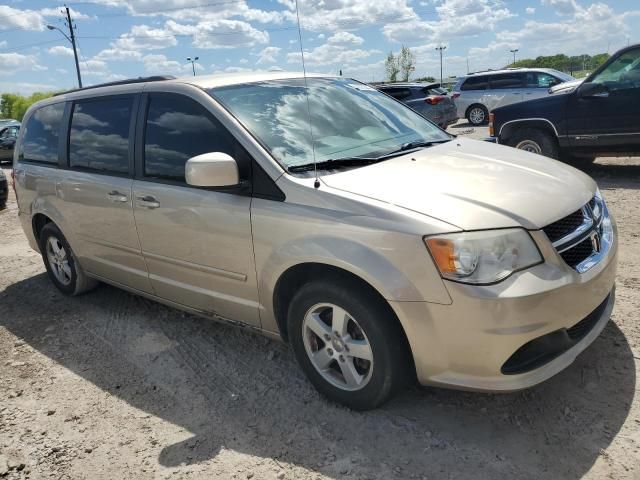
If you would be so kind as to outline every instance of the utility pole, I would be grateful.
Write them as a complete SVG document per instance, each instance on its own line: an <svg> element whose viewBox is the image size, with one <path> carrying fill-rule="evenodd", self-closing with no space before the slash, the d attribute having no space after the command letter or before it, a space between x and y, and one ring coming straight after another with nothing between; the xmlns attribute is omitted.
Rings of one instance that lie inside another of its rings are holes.
<svg viewBox="0 0 640 480"><path fill-rule="evenodd" d="M67 19L67 26L69 29L69 35L56 26L50 24L46 25L49 30L57 30L71 43L73 50L75 61L76 70L79 88L82 88L82 83L79 65L76 43L75 38L74 27L72 21L69 7L65 6L65 11Z"/></svg>
<svg viewBox="0 0 640 480"><path fill-rule="evenodd" d="M70 11L69 7L65 6L66 13L69 31L70 33L70 39L73 49L79 88L82 88L82 84L80 71L77 50L76 46L74 30L71 18Z"/></svg>
<svg viewBox="0 0 640 480"><path fill-rule="evenodd" d="M520 49L511 49L510 52L513 53L513 64L515 67L516 59L516 52L520 51L518 50Z"/></svg>
<svg viewBox="0 0 640 480"><path fill-rule="evenodd" d="M440 45L442 46L434 48L439 51L440 59L440 86L442 89L443 79L443 51L448 47Z"/></svg>
<svg viewBox="0 0 640 480"><path fill-rule="evenodd" d="M187 57L187 60L191 62L192 64L193 76L196 76L195 69L195 62L200 58L197 56L195 57Z"/></svg>

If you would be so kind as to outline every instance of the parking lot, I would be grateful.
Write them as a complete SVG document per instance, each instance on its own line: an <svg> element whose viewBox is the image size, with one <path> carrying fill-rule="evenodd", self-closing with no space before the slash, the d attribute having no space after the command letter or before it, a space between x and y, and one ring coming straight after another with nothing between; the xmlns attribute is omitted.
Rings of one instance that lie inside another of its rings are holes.
<svg viewBox="0 0 640 480"><path fill-rule="evenodd" d="M379 409L361 414L326 402L308 383L287 346L245 331L198 318L106 286L79 297L63 297L47 279L41 258L29 248L18 221L13 191L6 209L0 212L0 444L0 478L138 478L337 479L396 478L400 479L517 478L527 479L640 478L640 406L637 383L640 361L640 158L601 159L584 170L596 179L618 223L620 248L617 300L612 319L600 337L570 368L535 388L520 393L493 395L414 387ZM473 128L463 120L449 129L453 133L481 139L488 134L485 128Z"/></svg>

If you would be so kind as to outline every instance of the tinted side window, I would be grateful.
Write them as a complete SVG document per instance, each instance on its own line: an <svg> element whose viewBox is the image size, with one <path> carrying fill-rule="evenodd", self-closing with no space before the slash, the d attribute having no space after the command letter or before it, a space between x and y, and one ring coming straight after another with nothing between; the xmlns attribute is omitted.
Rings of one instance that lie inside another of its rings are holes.
<svg viewBox="0 0 640 480"><path fill-rule="evenodd" d="M222 152L233 156L239 163L240 172L242 177L243 170L237 143L226 129L199 103L187 97L174 94L151 94L145 130L144 159L144 176L155 178L184 181L186 161L190 158L204 153L215 152Z"/></svg>
<svg viewBox="0 0 640 480"><path fill-rule="evenodd" d="M543 72L528 72L525 74L526 82L526 86L529 88L549 88L562 82L560 80L553 76Z"/></svg>
<svg viewBox="0 0 640 480"><path fill-rule="evenodd" d="M128 97L113 98L76 103L73 108L69 144L70 166L119 173L127 173L129 169L129 132L133 101L133 97Z"/></svg>
<svg viewBox="0 0 640 480"><path fill-rule="evenodd" d="M461 87L461 91L478 90L484 90L488 87L488 83L489 79L488 76L475 76L467 78L464 82Z"/></svg>
<svg viewBox="0 0 640 480"><path fill-rule="evenodd" d="M29 119L25 127L25 131L22 142L20 155L21 159L46 163L58 164L58 142L60 126L64 112L64 103L59 103L39 108Z"/></svg>
<svg viewBox="0 0 640 480"><path fill-rule="evenodd" d="M490 82L491 89L506 89L523 88L523 78L521 73L508 73L504 74L495 75L491 77Z"/></svg>

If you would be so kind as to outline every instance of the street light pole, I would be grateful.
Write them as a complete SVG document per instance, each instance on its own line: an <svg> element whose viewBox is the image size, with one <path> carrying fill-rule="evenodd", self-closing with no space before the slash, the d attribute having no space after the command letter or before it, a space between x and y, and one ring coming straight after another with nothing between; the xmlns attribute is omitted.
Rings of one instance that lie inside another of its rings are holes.
<svg viewBox="0 0 640 480"><path fill-rule="evenodd" d="M516 52L520 51L518 50L520 49L511 49L510 52L513 53L513 65L515 65L516 61Z"/></svg>
<svg viewBox="0 0 640 480"><path fill-rule="evenodd" d="M447 47L442 45L434 49L439 50L440 60L440 86L442 89L443 79L443 52Z"/></svg>
<svg viewBox="0 0 640 480"><path fill-rule="evenodd" d="M191 62L192 64L193 76L196 76L195 69L195 62L200 58L197 56L195 57L187 57L187 60Z"/></svg>
<svg viewBox="0 0 640 480"><path fill-rule="evenodd" d="M77 51L74 30L72 22L69 8L65 7L67 19L67 26L68 26L70 35L65 34L65 32L58 27L50 24L46 25L49 30L57 30L71 43L73 50L75 62L78 84L79 88L82 88L82 83Z"/></svg>

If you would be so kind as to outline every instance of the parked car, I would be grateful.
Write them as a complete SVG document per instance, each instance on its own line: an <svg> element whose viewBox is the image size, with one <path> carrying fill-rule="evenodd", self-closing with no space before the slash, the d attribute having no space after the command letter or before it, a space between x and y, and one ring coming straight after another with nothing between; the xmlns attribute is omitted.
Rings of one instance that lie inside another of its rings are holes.
<svg viewBox="0 0 640 480"><path fill-rule="evenodd" d="M358 410L378 406L415 377L423 384L487 391L513 391L537 384L567 367L603 330L613 309L617 250L615 225L593 179L573 168L544 157L485 142L451 136L400 102L353 79L272 72L192 77L140 79L71 91L37 103L25 114L14 165L19 218L31 246L41 252L50 279L61 292L76 296L102 281L180 309L209 318L225 320L289 342L300 365L314 386L329 398Z"/></svg>
<svg viewBox="0 0 640 480"><path fill-rule="evenodd" d="M13 160L13 156L14 148L20 126L20 122L12 121L0 126L0 163Z"/></svg>
<svg viewBox="0 0 640 480"><path fill-rule="evenodd" d="M474 126L488 124L489 112L498 107L524 101L547 96L549 88L555 85L575 79L569 75L553 69L535 68L515 68L511 69L480 72L461 77L453 88L452 95L457 108L457 114L459 118L465 118Z"/></svg>
<svg viewBox="0 0 640 480"><path fill-rule="evenodd" d="M3 170L0 168L0 210L5 208L8 197L8 184L6 176Z"/></svg>
<svg viewBox="0 0 640 480"><path fill-rule="evenodd" d="M376 88L381 91L404 103L430 120L444 129L458 120L455 105L452 99L448 96L447 91L436 84L410 83L396 83L385 85L377 85Z"/></svg>
<svg viewBox="0 0 640 480"><path fill-rule="evenodd" d="M565 83L552 88L548 97L528 102L497 108L491 113L490 135L500 143L561 160L587 162L592 161L598 156L617 156L640 155L640 44L621 49L603 65L582 82Z"/></svg>

